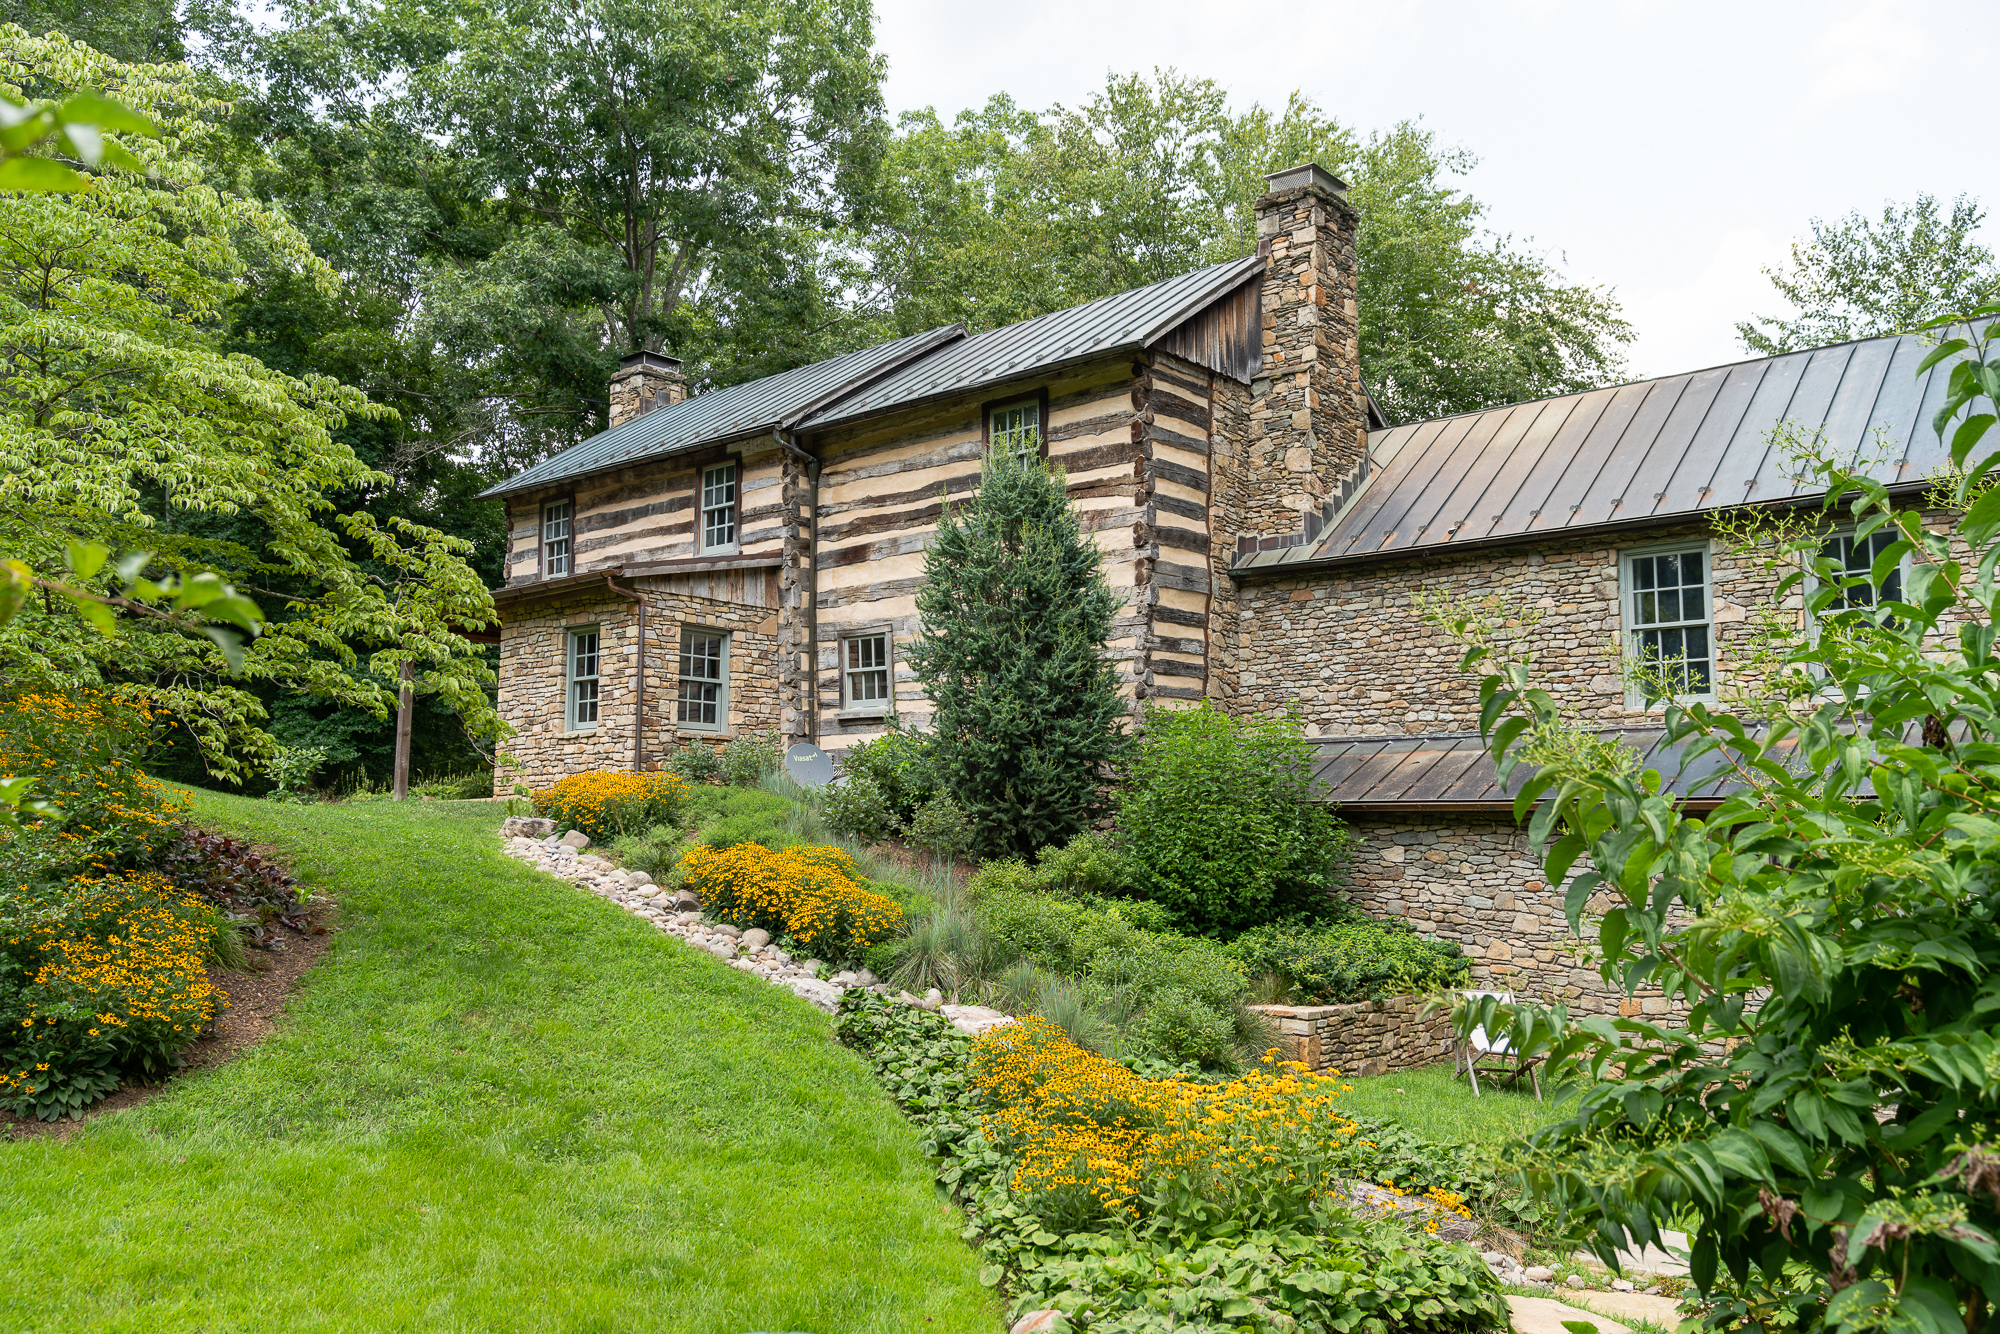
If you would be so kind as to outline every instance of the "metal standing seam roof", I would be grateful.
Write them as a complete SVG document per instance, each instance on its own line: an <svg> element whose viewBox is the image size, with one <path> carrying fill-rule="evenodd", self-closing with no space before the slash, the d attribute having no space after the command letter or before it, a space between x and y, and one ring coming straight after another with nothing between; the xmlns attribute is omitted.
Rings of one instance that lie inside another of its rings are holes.
<svg viewBox="0 0 2000 1334"><path fill-rule="evenodd" d="M1534 769L1526 764L1517 768L1504 788L1484 740L1474 732L1414 736L1326 738L1315 741L1314 777L1324 786L1324 799L1355 810L1443 810L1473 808L1511 811L1513 799ZM1640 767L1660 770L1664 794L1696 803L1715 803L1739 785L1726 767L1727 757L1714 751L1700 756L1683 773L1678 756L1681 747L1667 744L1663 729L1606 731L1638 754Z"/></svg>
<svg viewBox="0 0 2000 1334"><path fill-rule="evenodd" d="M1853 342L1391 428L1371 438L1371 476L1316 541L1244 556L1234 568L1244 571L1368 558L1692 514L1715 509L1807 498L1820 493L1810 480L1789 475L1789 459L1769 436L1783 422L1822 432L1835 455L1856 463L1872 455L1879 427L1887 450L1871 473L1889 485L1919 483L1949 464L1948 450L1928 424L1943 399L1953 361L1942 362L1918 377L1915 369L1934 344L1922 334L1904 334Z"/></svg>
<svg viewBox="0 0 2000 1334"><path fill-rule="evenodd" d="M482 492L480 499L505 495L790 424L791 419L910 360L964 338L964 327L955 325L910 336L774 375L701 394L651 411L590 438Z"/></svg>
<svg viewBox="0 0 2000 1334"><path fill-rule="evenodd" d="M801 422L803 429L815 429L883 413L929 399L958 394L1059 365L1128 348L1145 347L1177 327L1217 297L1266 270L1268 259L1253 256L1214 265L1140 288L982 333L918 360L857 393L847 395Z"/></svg>

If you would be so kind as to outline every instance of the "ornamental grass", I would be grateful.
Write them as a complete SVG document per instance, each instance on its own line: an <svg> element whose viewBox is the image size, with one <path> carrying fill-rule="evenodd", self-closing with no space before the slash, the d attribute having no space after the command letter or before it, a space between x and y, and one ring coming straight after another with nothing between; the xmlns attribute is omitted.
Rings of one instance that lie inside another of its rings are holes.
<svg viewBox="0 0 2000 1334"><path fill-rule="evenodd" d="M673 774L620 771L591 771L565 776L532 796L536 814L581 831L595 842L605 842L620 836L638 834L656 826L677 824L691 792L686 780Z"/></svg>
<svg viewBox="0 0 2000 1334"><path fill-rule="evenodd" d="M1300 1224L1314 1213L1347 1200L1346 1181L1374 1177L1367 1169L1372 1145L1336 1104L1351 1089L1335 1074L1320 1074L1268 1052L1257 1067L1228 1082L1209 1084L1178 1077L1154 1081L1075 1043L1060 1027L1036 1015L990 1030L972 1042L971 1077L988 1105L987 1135L1015 1157L1009 1188L1053 1224L1082 1228L1107 1216L1176 1215L1218 1210L1246 1226ZM1437 1211L1466 1215L1462 1200L1446 1191L1429 1191L1426 1227L1434 1231ZM1379 1183L1394 1196L1404 1194L1391 1183Z"/></svg>
<svg viewBox="0 0 2000 1334"><path fill-rule="evenodd" d="M208 980L205 965L213 950L217 920L199 896L177 889L155 872L74 878L55 895L18 894L0 898L0 1102L49 1115L51 1089L84 1073L95 1079L96 1097L116 1086L115 1070L132 1066L154 1076L170 1069L227 1002L224 993Z"/></svg>
<svg viewBox="0 0 2000 1334"><path fill-rule="evenodd" d="M902 908L891 899L870 890L857 873L851 855L834 846L797 846L776 852L756 843L741 843L726 847L693 845L678 863L685 884L698 893L707 912L742 926L759 926L832 957L846 957L893 934L903 926Z"/></svg>

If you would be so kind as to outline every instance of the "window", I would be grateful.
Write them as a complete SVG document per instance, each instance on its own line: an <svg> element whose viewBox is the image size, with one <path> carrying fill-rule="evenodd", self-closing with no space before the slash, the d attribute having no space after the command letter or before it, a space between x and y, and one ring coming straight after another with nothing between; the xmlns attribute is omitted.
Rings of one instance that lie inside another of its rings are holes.
<svg viewBox="0 0 2000 1334"><path fill-rule="evenodd" d="M733 549L737 546L737 464L728 462L703 469L701 480L701 549L705 551Z"/></svg>
<svg viewBox="0 0 2000 1334"><path fill-rule="evenodd" d="M846 636L842 642L842 711L888 712L892 702L891 635L886 632Z"/></svg>
<svg viewBox="0 0 2000 1334"><path fill-rule="evenodd" d="M1041 405L1037 399L990 409L988 425L988 450L991 455L1010 458L1016 461L1029 462L1039 459L1042 445L1041 420Z"/></svg>
<svg viewBox="0 0 2000 1334"><path fill-rule="evenodd" d="M570 574L571 560L571 503L567 501L553 502L544 507L542 525L542 572L544 579Z"/></svg>
<svg viewBox="0 0 2000 1334"><path fill-rule="evenodd" d="M1633 691L1633 702L1648 707L1661 697L1661 686L1675 696L1709 696L1714 692L1714 667L1706 546L1625 553L1626 624L1631 657L1642 674Z"/></svg>
<svg viewBox="0 0 2000 1334"><path fill-rule="evenodd" d="M722 731L727 724L727 634L695 627L684 627L681 636L677 709L677 722L681 728L696 730Z"/></svg>
<svg viewBox="0 0 2000 1334"><path fill-rule="evenodd" d="M1903 535L1893 526L1883 528L1864 538L1858 538L1852 533L1833 534L1822 545L1818 556L1831 560L1847 578L1859 578L1862 582L1836 589L1835 596L1819 613L1829 614L1851 608L1872 606L1881 601L1900 601L1903 597L1903 572L1900 565L1888 573L1882 584L1878 586L1869 581L1874 561Z"/></svg>
<svg viewBox="0 0 2000 1334"><path fill-rule="evenodd" d="M565 730L572 731L593 731L597 726L599 707L599 633L595 628L570 630L568 634L568 694Z"/></svg>

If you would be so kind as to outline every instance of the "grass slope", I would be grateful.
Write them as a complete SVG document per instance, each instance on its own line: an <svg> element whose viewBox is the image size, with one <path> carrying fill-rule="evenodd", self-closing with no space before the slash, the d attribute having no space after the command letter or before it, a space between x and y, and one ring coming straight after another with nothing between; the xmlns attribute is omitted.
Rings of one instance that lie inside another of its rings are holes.
<svg viewBox="0 0 2000 1334"><path fill-rule="evenodd" d="M1342 1097L1343 1109L1399 1122L1427 1138L1439 1142L1462 1142L1493 1148L1566 1116L1571 1108L1544 1080L1544 1101L1537 1101L1525 1077L1516 1088L1502 1087L1499 1080L1481 1068L1481 1096L1475 1096L1463 1075L1454 1077L1450 1061L1384 1075L1352 1080L1352 1091Z"/></svg>
<svg viewBox="0 0 2000 1334"><path fill-rule="evenodd" d="M0 1227L10 1280L3 1330L697 1331L701 1334L994 1331L1000 1315L905 1123L856 1057L831 1042L826 1017L788 994L693 951L611 906L505 860L493 833L501 812L489 804L285 806L196 792L199 821L278 846L303 878L340 899L344 925L326 960L306 981L276 1034L251 1053L62 1142L44 1138L0 1145Z"/></svg>

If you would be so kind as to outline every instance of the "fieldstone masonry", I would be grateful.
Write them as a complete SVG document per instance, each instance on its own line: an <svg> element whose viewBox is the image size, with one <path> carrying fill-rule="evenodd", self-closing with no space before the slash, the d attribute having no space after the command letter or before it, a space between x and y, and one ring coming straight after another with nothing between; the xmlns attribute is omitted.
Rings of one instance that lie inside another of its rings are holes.
<svg viewBox="0 0 2000 1334"><path fill-rule="evenodd" d="M1336 1070L1345 1075L1364 1077L1437 1063L1451 1054L1452 1037L1448 1007L1439 1006L1426 1016L1426 998L1405 996L1352 1004L1321 1006L1260 1006L1252 1008L1274 1020L1279 1030L1278 1046L1283 1059L1301 1062L1312 1070Z"/></svg>

